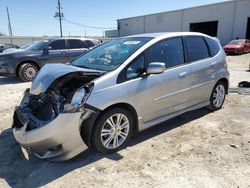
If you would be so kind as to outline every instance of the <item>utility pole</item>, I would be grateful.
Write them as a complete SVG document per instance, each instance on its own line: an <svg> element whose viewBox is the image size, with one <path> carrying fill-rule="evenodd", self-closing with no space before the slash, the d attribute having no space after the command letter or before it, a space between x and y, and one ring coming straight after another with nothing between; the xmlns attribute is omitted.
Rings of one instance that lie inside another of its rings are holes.
<svg viewBox="0 0 250 188"><path fill-rule="evenodd" d="M62 12L61 11L62 7L61 9L61 5L60 0L58 0L58 12L56 12L54 16L55 18L59 17L60 29L60 36L62 37L63 36L62 31L62 17L64 16Z"/></svg>
<svg viewBox="0 0 250 188"><path fill-rule="evenodd" d="M13 37L12 31L10 18L9 13L8 7L6 7L8 20L8 27L9 33L11 44L13 43L12 40L12 35Z"/></svg>
<svg viewBox="0 0 250 188"><path fill-rule="evenodd" d="M61 11L60 0L58 0L58 8L59 16L60 28L60 32L61 38L63 36L62 33L62 29L61 16L62 18Z"/></svg>

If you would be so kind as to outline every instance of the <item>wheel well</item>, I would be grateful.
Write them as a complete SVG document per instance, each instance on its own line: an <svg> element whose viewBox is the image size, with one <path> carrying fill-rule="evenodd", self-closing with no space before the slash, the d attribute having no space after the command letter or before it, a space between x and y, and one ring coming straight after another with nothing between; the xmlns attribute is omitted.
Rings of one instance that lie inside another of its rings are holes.
<svg viewBox="0 0 250 188"><path fill-rule="evenodd" d="M101 111L97 111L94 115L93 113L93 117L88 118L87 120L83 122L80 129L80 133L83 140L88 147L92 147L92 139L93 129L95 125L95 124L100 117L102 113L111 109L114 108L120 107L125 109L129 111L132 115L134 121L134 125L133 129L132 136L138 132L138 117L135 109L130 105L126 103L119 103L112 105Z"/></svg>
<svg viewBox="0 0 250 188"><path fill-rule="evenodd" d="M112 105L108 107L104 110L102 111L108 111L108 110L113 108L120 107L125 109L129 111L132 115L134 122L133 133L132 135L136 134L138 131L138 116L136 111L132 105L125 103L118 103L113 105Z"/></svg>
<svg viewBox="0 0 250 188"><path fill-rule="evenodd" d="M228 95L228 88L229 90L228 86L229 87L228 79L224 78L221 78L218 82L220 81L224 83L226 87L226 92Z"/></svg>
<svg viewBox="0 0 250 188"><path fill-rule="evenodd" d="M16 69L16 76L18 76L18 72L20 68L23 64L28 63L35 65L38 69L39 71L40 68L38 64L36 62L32 61L23 61L19 63Z"/></svg>

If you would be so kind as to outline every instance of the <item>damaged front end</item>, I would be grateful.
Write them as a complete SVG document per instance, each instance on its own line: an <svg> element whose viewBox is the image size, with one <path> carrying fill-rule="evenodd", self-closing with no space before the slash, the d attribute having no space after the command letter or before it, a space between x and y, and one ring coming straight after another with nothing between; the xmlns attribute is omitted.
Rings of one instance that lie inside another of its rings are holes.
<svg viewBox="0 0 250 188"><path fill-rule="evenodd" d="M56 160L65 160L73 157L87 148L80 134L80 128L84 121L88 119L94 114L98 113L99 111L85 104L85 102L90 94L94 86L93 80L101 76L104 73L81 69L67 65L49 66L46 65L44 69L42 69L35 80L33 81L31 89L26 90L20 103L16 108L14 113L13 132L16 139L25 149L33 153L40 158L53 158Z"/></svg>

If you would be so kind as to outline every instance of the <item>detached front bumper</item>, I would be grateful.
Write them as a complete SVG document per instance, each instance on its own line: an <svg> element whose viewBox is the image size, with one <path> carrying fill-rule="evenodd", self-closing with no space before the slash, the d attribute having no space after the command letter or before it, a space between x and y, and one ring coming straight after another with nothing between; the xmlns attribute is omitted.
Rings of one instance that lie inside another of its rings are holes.
<svg viewBox="0 0 250 188"><path fill-rule="evenodd" d="M82 139L80 130L82 123L90 117L93 112L88 109L84 109L78 112L70 113L60 113L52 120L48 122L43 122L43 124L37 120L35 124L34 121L34 117L27 112L23 112L21 106L25 101L26 96L25 95L19 106L18 108L17 106L14 114L13 131L14 136L18 143L30 153L35 154L38 158L45 159L51 159L55 161L67 160L75 156L88 148ZM33 125L36 124L36 129ZM33 127L32 129L29 127Z"/></svg>
<svg viewBox="0 0 250 188"><path fill-rule="evenodd" d="M34 130L26 131L27 126L28 122L24 123L24 127L18 128L14 127L13 132L16 139L20 144L24 148L33 153L38 157L42 159L48 158L52 158L55 160L66 160L72 158L83 151L88 148L81 138L79 129L80 129L81 122L80 120L81 112L71 114L73 113L60 114L52 121L48 124Z"/></svg>

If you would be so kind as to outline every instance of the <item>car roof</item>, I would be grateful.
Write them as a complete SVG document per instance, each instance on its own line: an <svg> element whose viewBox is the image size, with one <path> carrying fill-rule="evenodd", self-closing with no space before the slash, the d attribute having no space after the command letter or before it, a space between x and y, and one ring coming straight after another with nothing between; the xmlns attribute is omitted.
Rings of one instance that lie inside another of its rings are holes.
<svg viewBox="0 0 250 188"><path fill-rule="evenodd" d="M43 40L52 40L65 39L74 39L87 40L97 40L95 39L90 38L78 37L49 37Z"/></svg>
<svg viewBox="0 0 250 188"><path fill-rule="evenodd" d="M168 38L166 37L182 36L208 36L206 35L201 33L195 32L160 32L158 33L153 33L139 34L135 35L127 36L124 38L131 37L149 37L153 38L164 37Z"/></svg>

